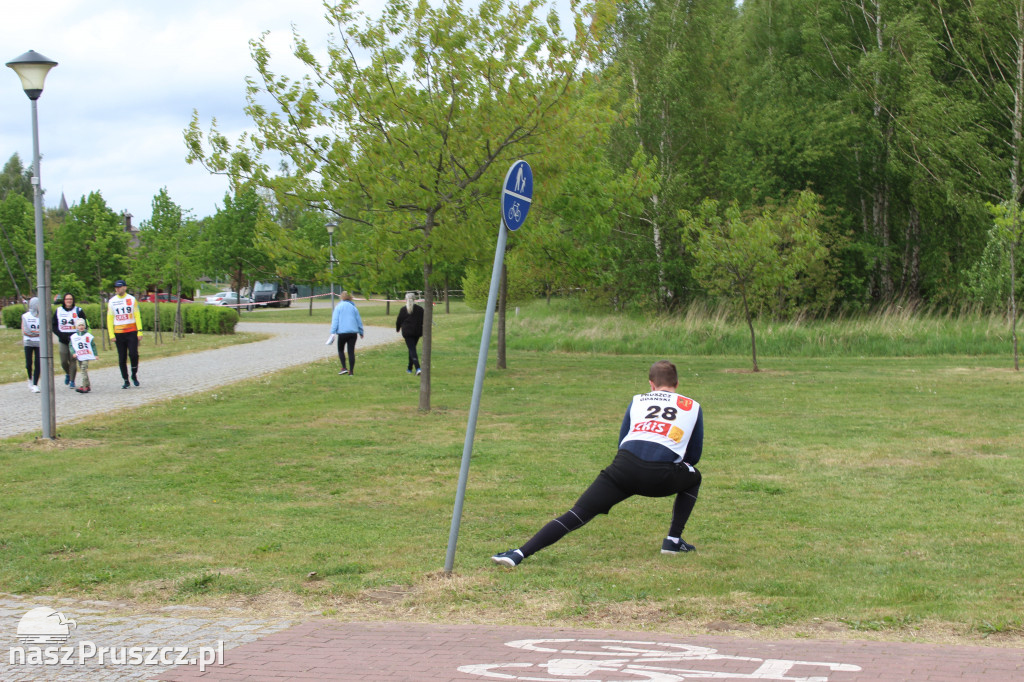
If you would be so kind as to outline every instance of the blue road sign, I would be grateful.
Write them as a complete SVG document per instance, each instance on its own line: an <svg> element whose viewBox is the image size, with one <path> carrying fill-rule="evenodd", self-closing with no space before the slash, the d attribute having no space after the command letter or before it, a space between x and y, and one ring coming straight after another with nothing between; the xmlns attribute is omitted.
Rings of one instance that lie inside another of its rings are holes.
<svg viewBox="0 0 1024 682"><path fill-rule="evenodd" d="M532 170L527 162L520 160L512 164L504 180L502 196L502 220L508 230L514 231L520 228L525 221L532 201L533 187L533 181Z"/></svg>

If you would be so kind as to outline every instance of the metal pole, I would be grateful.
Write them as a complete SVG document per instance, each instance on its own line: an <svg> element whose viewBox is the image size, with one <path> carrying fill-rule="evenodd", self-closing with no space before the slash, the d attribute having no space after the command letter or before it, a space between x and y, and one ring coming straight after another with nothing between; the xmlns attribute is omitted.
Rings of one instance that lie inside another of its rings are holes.
<svg viewBox="0 0 1024 682"><path fill-rule="evenodd" d="M487 360L495 307L507 237L507 230L502 222L499 222L499 233L491 279L473 391L461 464L458 486L450 532L444 571L447 575L452 572L464 499L474 437Z"/></svg>
<svg viewBox="0 0 1024 682"><path fill-rule="evenodd" d="M46 280L42 216L42 199L37 108L37 102L34 98L31 102L33 138L34 174L31 180L34 192L34 205L37 281L37 295L40 299L41 322L40 327L40 379L45 389L41 392L42 418L42 438L52 439L55 435L51 425L55 423L55 414L51 415L51 405L54 395L52 360L52 341L50 327L50 316L49 287Z"/></svg>

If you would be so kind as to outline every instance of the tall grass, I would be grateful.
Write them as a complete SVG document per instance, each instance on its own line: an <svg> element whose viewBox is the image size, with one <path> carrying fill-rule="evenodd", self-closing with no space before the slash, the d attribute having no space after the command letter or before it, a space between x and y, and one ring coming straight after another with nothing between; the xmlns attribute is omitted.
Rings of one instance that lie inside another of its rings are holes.
<svg viewBox="0 0 1024 682"><path fill-rule="evenodd" d="M756 320L754 325L759 358L782 357L899 357L956 355L971 356L1008 355L1012 353L1010 325L1003 316L972 313L938 313L916 310L911 307L892 306L874 313L840 314L824 320L795 319L787 321ZM510 348L525 350L625 354L655 354L666 351L697 355L751 355L750 333L745 320L724 310L694 303L681 312L657 315L648 313L615 316L589 311L563 299L548 306L539 301L510 316L508 326Z"/></svg>

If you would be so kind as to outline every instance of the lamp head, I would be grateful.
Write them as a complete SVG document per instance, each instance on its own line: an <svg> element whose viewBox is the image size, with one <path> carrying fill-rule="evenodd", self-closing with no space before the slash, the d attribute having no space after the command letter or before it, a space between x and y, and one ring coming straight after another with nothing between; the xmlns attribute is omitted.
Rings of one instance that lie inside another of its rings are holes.
<svg viewBox="0 0 1024 682"><path fill-rule="evenodd" d="M42 92L45 79L50 69L56 66L58 63L32 50L29 51L5 64L14 70L21 80L23 89L31 100L37 100Z"/></svg>
<svg viewBox="0 0 1024 682"><path fill-rule="evenodd" d="M326 228L329 234L333 234L334 231L337 226L337 223L332 221L326 224Z"/></svg>

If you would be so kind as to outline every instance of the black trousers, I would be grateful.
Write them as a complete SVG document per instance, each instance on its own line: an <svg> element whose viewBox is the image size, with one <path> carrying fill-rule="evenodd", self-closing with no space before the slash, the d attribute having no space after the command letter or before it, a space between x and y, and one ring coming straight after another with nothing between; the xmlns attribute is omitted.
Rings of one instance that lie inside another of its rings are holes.
<svg viewBox="0 0 1024 682"><path fill-rule="evenodd" d="M139 361L138 350L138 331L134 331L115 334L115 344L118 356L118 362L120 371L122 378L126 383L129 379L129 374L127 364L129 360L131 364L131 377L135 377L137 373Z"/></svg>
<svg viewBox="0 0 1024 682"><path fill-rule="evenodd" d="M355 359L355 346L358 333L345 333L337 335L337 349L342 368L350 371L354 371ZM348 358L348 366L346 366L346 349Z"/></svg>
<svg viewBox="0 0 1024 682"><path fill-rule="evenodd" d="M420 338L417 336L410 337L406 336L404 339L408 349L408 364L407 369L412 370L415 366L415 369L420 370L420 365L416 347Z"/></svg>
<svg viewBox="0 0 1024 682"><path fill-rule="evenodd" d="M40 374L40 347L34 346L24 346L25 353L26 369L28 378L34 385L38 385Z"/></svg>
<svg viewBox="0 0 1024 682"><path fill-rule="evenodd" d="M701 481L701 474L690 465L667 462L650 462L642 460L625 450L619 450L612 463L602 471L569 511L548 523L519 549L526 557L556 542L570 532L583 526L598 514L607 514L613 506L634 495L654 497L676 496L668 536L679 537L695 505Z"/></svg>

